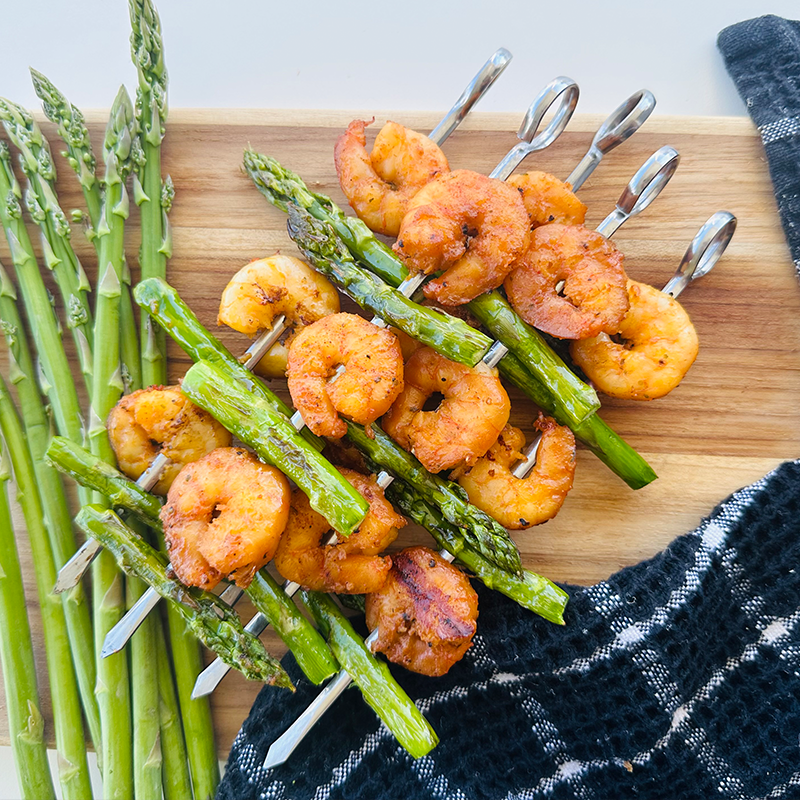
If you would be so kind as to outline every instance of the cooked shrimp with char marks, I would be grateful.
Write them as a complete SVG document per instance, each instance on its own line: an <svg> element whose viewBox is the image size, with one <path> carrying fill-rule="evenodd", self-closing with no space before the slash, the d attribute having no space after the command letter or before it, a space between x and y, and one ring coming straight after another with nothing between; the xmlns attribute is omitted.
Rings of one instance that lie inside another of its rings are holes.
<svg viewBox="0 0 800 800"><path fill-rule="evenodd" d="M290 345L288 364L288 387L295 406L310 429L318 435L339 439L346 434L347 427L339 415L367 426L387 411L403 389L404 375L402 351L395 335L354 314L341 313L325 317L301 331ZM332 381L336 368L344 365L344 371Z"/></svg>
<svg viewBox="0 0 800 800"><path fill-rule="evenodd" d="M120 469L129 477L136 480L143 474L159 454L163 453L169 460L152 492L164 495L183 466L198 459L218 447L224 447L230 443L232 435L209 414L195 405L175 386L162 387L154 386L125 395L112 409L107 420L108 435Z"/></svg>
<svg viewBox="0 0 800 800"><path fill-rule="evenodd" d="M510 402L495 370L482 363L472 368L449 360L425 346L413 353L405 367L405 388L382 421L383 429L404 448L411 451L429 471L434 473L461 465L473 463L489 450L508 421L510 410ZM424 411L425 402L434 395L442 395L441 402L436 410Z"/></svg>
<svg viewBox="0 0 800 800"><path fill-rule="evenodd" d="M505 427L499 438L486 455L458 477L458 482L467 492L471 503L492 516L506 528L517 530L540 524L554 517L560 509L568 492L572 488L575 469L575 439L572 430L541 414L534 423L534 430L541 434L534 466L527 476L521 479L514 476L512 470L515 464L524 457L525 437L521 430L510 425Z"/></svg>
<svg viewBox="0 0 800 800"><path fill-rule="evenodd" d="M528 241L530 223L519 192L505 183L468 170L457 170L434 179L417 193L411 201L393 249L411 272L421 272L427 275L444 269L444 274L426 284L424 291L426 296L445 306L460 305L501 284L515 261L523 252Z"/></svg>
<svg viewBox="0 0 800 800"><path fill-rule="evenodd" d="M365 476L352 470L341 468L340 472L369 503L369 510L358 531L334 544L322 544L332 532L325 518L312 509L306 495L297 488L292 494L289 519L275 555L275 565L283 577L313 590L349 594L371 593L384 585L393 560L379 555L397 538L399 529L406 524L405 518L397 514L385 497L374 476Z"/></svg>
<svg viewBox="0 0 800 800"><path fill-rule="evenodd" d="M601 334L596 337L571 343L570 352L573 359L600 391L611 396L624 399L649 400L663 397L678 385L696 359L699 348L697 333L687 313L675 299L649 285L629 280L627 285L630 307L615 335Z"/></svg>
<svg viewBox="0 0 800 800"><path fill-rule="evenodd" d="M273 558L289 515L290 489L287 479L277 468L263 463L244 448L223 447L184 467L170 489L161 517L172 568L183 583L210 590L225 576L243 587L249 585L255 573Z"/></svg>
<svg viewBox="0 0 800 800"><path fill-rule="evenodd" d="M533 326L556 337L568 339L583 339L605 332L612 333L616 331L629 306L622 254L611 242L600 234L580 226L553 223L536 228L533 232L530 246L505 281L505 289L510 303L521 317Z"/></svg>
<svg viewBox="0 0 800 800"><path fill-rule="evenodd" d="M575 225L584 224L587 208L577 197L568 185L551 174L541 171L532 171L527 173L515 174L508 178L507 183L519 191L533 228L554 222Z"/></svg>
<svg viewBox="0 0 800 800"><path fill-rule="evenodd" d="M468 651L477 628L478 596L463 573L432 550L424 547L410 547L394 555L392 569L381 591L366 595L366 621L370 630L379 630L373 650L384 653L389 660L415 672L434 677L444 675Z"/></svg>
<svg viewBox="0 0 800 800"><path fill-rule="evenodd" d="M284 343L278 342L262 357L254 371L265 378L283 378L286 373L288 345L299 330L328 315L338 313L340 308L338 293L332 284L303 261L293 257L277 254L272 257L254 260L240 269L229 282L222 294L217 322L252 337L273 328L275 318L284 314L289 332Z"/></svg>
<svg viewBox="0 0 800 800"><path fill-rule="evenodd" d="M376 137L371 154L367 153L365 129L372 122L354 120L336 142L334 153L335 166L342 190L356 213L373 231L392 237L397 236L410 199L423 187L440 174L449 172L448 162L440 148L424 135L393 122L387 122Z"/></svg>

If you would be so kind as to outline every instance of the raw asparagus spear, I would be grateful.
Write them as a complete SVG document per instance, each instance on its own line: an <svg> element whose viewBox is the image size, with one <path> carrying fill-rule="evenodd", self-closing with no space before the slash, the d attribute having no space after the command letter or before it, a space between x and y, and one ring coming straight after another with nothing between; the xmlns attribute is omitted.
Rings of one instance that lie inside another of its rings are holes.
<svg viewBox="0 0 800 800"><path fill-rule="evenodd" d="M92 792L89 776L78 688L69 647L66 624L62 601L50 592L55 581L56 569L44 522L42 506L31 457L21 424L5 381L0 378L0 427L13 467L18 499L23 511L32 552L45 640L45 646L54 717L56 745L59 756L59 779L64 797L69 799L91 800Z"/></svg>
<svg viewBox="0 0 800 800"><path fill-rule="evenodd" d="M167 73L164 62L160 20L151 0L130 0L129 9L131 28L131 55L137 70L139 85L136 104L136 119L143 158L134 179L135 198L140 209L142 240L139 257L141 278L166 277L166 264L171 252L171 238L166 210L162 204L161 144L164 136L167 113ZM167 383L166 362L166 339L164 331L154 325L149 313L143 313L141 322L142 360L142 375L145 386Z"/></svg>
<svg viewBox="0 0 800 800"><path fill-rule="evenodd" d="M105 134L103 149L105 168L103 179L103 203L97 231L99 259L95 317L95 340L90 417L88 435L92 452L110 465L116 462L105 425L106 418L122 394L123 388L120 366L120 324L119 307L124 257L124 226L130 209L125 183L131 168L131 155L133 108L125 88L121 87L113 104ZM134 793L133 720L127 652L122 652L105 659L100 656L105 636L123 616L126 606L124 580L111 553L101 552L92 565L95 623L95 642L98 664L98 697L104 741L102 761L104 788L109 797L128 798ZM139 770L136 777L140 786L148 781ZM99 494L94 501L107 506L107 499ZM148 672L145 681L155 676ZM152 784L152 771L147 771Z"/></svg>
<svg viewBox="0 0 800 800"><path fill-rule="evenodd" d="M278 661L271 657L257 638L245 632L235 611L215 595L183 584L169 576L166 556L152 547L139 537L111 510L92 504L82 507L76 518L76 522L86 534L98 539L106 550L113 554L122 570L145 581L178 607L195 635L229 664L243 672L248 678L291 689L293 685Z"/></svg>
<svg viewBox="0 0 800 800"><path fill-rule="evenodd" d="M50 435L50 423L36 383L33 361L17 305L17 294L12 281L0 264L0 323L8 349L9 376L16 389L27 442L32 458L51 547L57 567L62 566L75 551L76 544L70 511L60 476L44 459ZM96 665L91 643L93 639L92 624L84 587L79 584L62 598L82 703L91 739L99 753L101 746L101 735L99 711L95 695Z"/></svg>
<svg viewBox="0 0 800 800"><path fill-rule="evenodd" d="M7 485L11 475L11 468L7 452L4 448L0 460L0 653L10 741L18 780L24 800L55 800L55 792L51 776L44 739L44 721L41 715L32 643L26 608L24 589L7 494Z"/></svg>
<svg viewBox="0 0 800 800"><path fill-rule="evenodd" d="M78 177L86 204L90 223L89 232L89 239L93 241L99 221L102 203L102 196L99 182L96 175L96 160L92 150L91 141L84 117L80 110L70 104L66 98L46 76L32 68L30 70L35 91L42 102L44 112L47 118L57 126L58 132L68 148L63 154Z"/></svg>
<svg viewBox="0 0 800 800"><path fill-rule="evenodd" d="M65 306L67 325L74 339L81 368L88 390L91 391L91 366L92 329L90 305L88 296L89 284L79 260L72 247L70 224L59 204L55 189L55 167L48 144L37 124L27 110L9 101L0 99L0 118L12 142L20 151L22 167L28 179L25 201L31 217L41 230L44 263L53 273Z"/></svg>
<svg viewBox="0 0 800 800"><path fill-rule="evenodd" d="M329 596L318 592L301 590L301 598L311 612L343 668L360 688L365 699L403 746L414 758L421 758L438 745L438 738L428 722L392 676L385 662L375 657Z"/></svg>
<svg viewBox="0 0 800 800"><path fill-rule="evenodd" d="M44 380L49 390L48 398L53 409L57 430L75 443L83 443L82 413L69 364L62 346L58 323L38 267L36 257L25 226L19 201L21 192L11 167L9 150L5 142L0 142L0 217L8 242L14 268L40 363ZM88 494L81 493L81 501L88 500Z"/></svg>

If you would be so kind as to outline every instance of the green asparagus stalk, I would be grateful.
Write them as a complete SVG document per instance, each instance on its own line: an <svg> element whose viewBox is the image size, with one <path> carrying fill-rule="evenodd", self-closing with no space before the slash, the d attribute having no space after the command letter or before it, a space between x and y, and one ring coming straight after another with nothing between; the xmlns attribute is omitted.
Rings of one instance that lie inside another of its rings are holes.
<svg viewBox="0 0 800 800"><path fill-rule="evenodd" d="M141 308L147 311L181 348L195 361L204 360L224 368L262 400L286 417L291 417L293 410L246 369L224 346L221 342L202 326L196 316L180 297L175 289L163 280L150 279L140 282L134 289L134 299ZM319 451L323 450L324 442L305 427L300 435L307 442Z"/></svg>
<svg viewBox="0 0 800 800"><path fill-rule="evenodd" d="M140 209L142 240L139 258L142 279L153 277L166 278L166 262L171 254L171 239L167 214L162 202L161 145L164 136L167 113L167 74L164 62L160 20L151 0L130 0L129 5L131 28L131 51L139 82L136 106L137 129L143 153L143 160L135 176L135 197ZM164 332L154 325L150 316L146 312L142 316L142 372L145 385L165 384L167 380L166 365L166 338Z"/></svg>
<svg viewBox="0 0 800 800"><path fill-rule="evenodd" d="M184 585L169 575L167 557L145 542L112 511L90 503L80 509L75 521L85 533L97 539L116 559L119 565L127 574L136 576L150 585L163 597L179 608L193 633L228 664L244 673L246 677L293 690L292 683L278 661L270 656L256 637L246 632L234 610L214 594Z"/></svg>
<svg viewBox="0 0 800 800"><path fill-rule="evenodd" d="M9 736L19 785L24 800L56 800L44 740L44 722L41 714L32 643L26 608L24 589L7 494L7 485L12 473L7 453L4 449L0 458L0 659L6 703Z"/></svg>
<svg viewBox="0 0 800 800"><path fill-rule="evenodd" d="M0 323L8 348L10 381L15 385L29 449L32 458L51 547L57 568L63 565L75 551L76 545L70 510L60 477L44 458L50 436L50 423L36 383L33 361L17 305L17 294L12 281L0 263ZM68 628L70 644L84 711L91 738L97 751L101 751L101 736L99 710L95 696L96 668L94 653L90 645L93 635L90 613L83 584L79 584L71 590L61 595Z"/></svg>
<svg viewBox="0 0 800 800"><path fill-rule="evenodd" d="M551 622L564 625L563 613L569 598L567 593L547 579L524 569L521 576L512 575L505 571L499 570L467 543L461 531L445 519L440 510L425 500L421 493L402 481L396 479L387 490L387 497L415 522L428 530L441 548L448 551L470 570L488 587L504 594L522 606L536 613Z"/></svg>
<svg viewBox="0 0 800 800"><path fill-rule="evenodd" d="M247 591L256 607L266 616L275 631L293 652L298 663L312 681L317 683L335 672L338 668L324 643L305 618L299 613L291 600L266 572L262 571L256 577ZM47 452L47 458L59 469L79 482L95 490L106 490L118 507L134 514L163 536L163 531L158 514L159 503L155 498L142 490L132 481L87 451L74 445L61 437L54 437Z"/></svg>
<svg viewBox="0 0 800 800"><path fill-rule="evenodd" d="M59 779L64 797L91 800L92 794L88 768L78 688L69 646L66 623L62 602L51 591L56 579L56 569L44 521L44 515L31 457L21 424L5 381L0 378L0 426L13 467L19 502L22 508L30 541L45 639L45 646L54 717L56 746L59 754Z"/></svg>
<svg viewBox="0 0 800 800"><path fill-rule="evenodd" d="M378 240L362 221L348 216L328 197L310 192L298 175L286 169L273 159L263 156L248 148L244 155L244 166L260 191L270 202L288 213L289 207L295 205L306 210L312 217L331 226L337 235L326 237L328 247L335 250L343 245L369 270L391 287L398 287L408 276L407 270L388 246ZM526 365L531 373L546 385L553 387L556 396L562 402L564 413L576 425L600 407L600 403L593 389L578 379L540 337L521 321L509 307L514 319L513 324L494 304L490 304L491 314L484 313L482 320L493 335L505 343ZM454 333L464 324L450 318Z"/></svg>
<svg viewBox="0 0 800 800"><path fill-rule="evenodd" d="M156 629L160 624L159 616L153 613L143 621L130 640L131 704L132 717L134 721L132 741L134 798L159 798L162 790L162 776L161 707L158 669L159 663L156 641ZM126 580L126 592L127 608L132 607L145 591L148 585L132 577ZM141 536L145 536L145 529L134 522L132 528ZM187 752L182 748L184 760Z"/></svg>
<svg viewBox="0 0 800 800"><path fill-rule="evenodd" d="M582 396L587 409L596 408L596 394L569 372L556 354L542 343L541 337L530 335L531 329L514 315L513 322L508 313L507 303L497 291L468 305L470 309L492 333L512 349L498 364L500 372L526 393L547 413L566 425L613 471L635 489L645 486L657 477L647 462L616 434L594 412L579 421ZM275 206L287 212L291 203L304 207L314 218L331 225L355 258L391 286L399 286L409 273L390 249L376 238L361 221L348 216L328 197L309 191L299 176L281 166L277 161L248 149L244 156L244 166L259 190Z"/></svg>
<svg viewBox="0 0 800 800"><path fill-rule="evenodd" d="M57 126L58 132L68 148L62 153L78 177L84 197L90 222L89 239L94 240L101 213L102 197L99 182L96 175L96 160L92 150L91 141L84 117L80 110L70 104L66 98L45 75L31 68L30 70L35 91L42 102L44 112L47 118Z"/></svg>
<svg viewBox="0 0 800 800"><path fill-rule="evenodd" d="M265 616L293 653L300 667L312 683L319 684L339 671L339 666L319 633L307 620L265 568L256 574L246 592L257 610Z"/></svg>
<svg viewBox="0 0 800 800"><path fill-rule="evenodd" d="M395 326L414 338L452 360L471 367L479 363L492 344L491 340L482 333L464 322L434 309L418 305L372 273L356 265L350 253L328 223L319 221L299 205L290 204L288 229L290 235L307 260L322 274L326 276L361 307L370 310L386 322Z"/></svg>
<svg viewBox="0 0 800 800"><path fill-rule="evenodd" d="M382 469L412 485L428 502L438 508L448 522L459 530L461 535L477 553L493 565L510 574L520 576L522 572L519 552L505 529L496 521L484 512L469 503L465 492L459 485L428 472L414 456L403 449L382 430L376 422L372 424L369 436L363 427L348 420L348 438L365 454Z"/></svg>
<svg viewBox="0 0 800 800"><path fill-rule="evenodd" d="M77 443L83 443L83 434L81 409L69 364L62 346L59 326L37 264L36 257L25 226L19 201L21 192L11 167L10 156L7 145L0 141L0 218L8 243L17 279L45 382L50 389L49 398L59 433ZM88 495L81 494L81 502L88 500Z"/></svg>
<svg viewBox="0 0 800 800"><path fill-rule="evenodd" d="M59 204L55 189L55 167L47 141L31 115L24 108L0 98L0 117L12 143L20 150L22 167L28 179L25 201L31 217L41 230L44 263L53 273L65 306L67 323L75 342L81 368L88 390L91 382L91 357L92 339L91 316L88 294L89 284L79 260L72 247L70 224Z"/></svg>
<svg viewBox="0 0 800 800"><path fill-rule="evenodd" d="M193 365L185 375L181 386L183 393L197 405L206 410L242 441L252 447L261 458L277 467L296 483L308 497L312 507L324 516L333 529L346 537L358 528L367 513L368 505L365 500L340 473L315 450L302 442L287 419L259 397L251 393L227 372L208 362L200 361Z"/></svg>
<svg viewBox="0 0 800 800"><path fill-rule="evenodd" d="M329 643L338 661L361 690L364 698L412 757L419 758L430 752L438 743L438 738L428 722L393 677L386 663L375 657L329 596L321 593L301 590L301 596Z"/></svg>
<svg viewBox="0 0 800 800"><path fill-rule="evenodd" d="M107 463L114 464L115 458L105 425L106 418L122 394L123 388L120 365L120 316L119 311L124 255L124 226L130 209L125 182L131 168L131 153L133 108L125 88L121 87L113 103L105 134L103 150L105 165L101 216L96 230L99 255L95 318L95 340L90 420L88 435L92 452ZM134 794L133 731L133 716L128 658L125 650L103 659L101 652L106 635L124 615L126 607L125 583L111 552L100 552L93 564L93 595L95 615L95 646L98 664L98 697L103 735L103 767L104 789L108 797L129 798ZM148 672L144 679L151 683L150 697L155 687L153 672ZM136 775L140 784L148 784L141 769ZM95 500L103 504L108 502L101 494ZM134 674L134 681L141 689L143 685Z"/></svg>
<svg viewBox="0 0 800 800"><path fill-rule="evenodd" d="M187 752L178 701L164 631L160 625L155 626L157 669L159 692L159 714L162 760L162 783L165 800L184 800L192 797L192 784L187 757ZM219 772L212 737L210 739L212 746L207 758L207 764L215 766L217 774L215 788L219 780ZM199 645L192 636L191 642ZM209 737L197 737L207 741Z"/></svg>

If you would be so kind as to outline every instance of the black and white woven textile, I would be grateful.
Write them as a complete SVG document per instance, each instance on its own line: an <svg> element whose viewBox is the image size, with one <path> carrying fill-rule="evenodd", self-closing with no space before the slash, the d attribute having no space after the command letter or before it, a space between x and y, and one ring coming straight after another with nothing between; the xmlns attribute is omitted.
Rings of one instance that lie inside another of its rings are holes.
<svg viewBox="0 0 800 800"><path fill-rule="evenodd" d="M436 729L442 742L431 754L415 762L399 747L355 689L347 690L284 766L266 771L261 766L270 743L298 716L318 691L300 676L290 656L287 665L299 688L295 695L264 687L234 744L218 800L316 800L348 798L367 800L582 798L588 800L635 798L800 798L800 461L789 463L723 502L695 531L681 537L659 555L589 588L572 587L564 628L544 622L502 596L480 587L480 627L473 648L445 677L431 680L397 669L395 675Z"/></svg>
<svg viewBox="0 0 800 800"><path fill-rule="evenodd" d="M285 665L298 686L296 694L264 687L233 746L217 800L317 800L351 798L362 800L523 800L569 798L591 800L728 798L732 800L800 798L800 461L794 461L728 498L694 531L679 538L663 553L589 588L571 587L565 627L549 625L502 596L479 587L481 628L468 655L442 679L424 678L397 668L394 674L438 732L442 743L429 755L415 762L397 744L354 689L347 690L285 765L270 771L261 767L268 747L306 707L318 691L303 679L289 655ZM800 23L765 16L722 31L718 45L764 141L784 229L800 274Z"/></svg>
<svg viewBox="0 0 800 800"><path fill-rule="evenodd" d="M800 22L769 15L739 23L723 30L718 36L718 44L727 68L759 131L766 150L772 180L784 230L797 271L800 277Z"/></svg>

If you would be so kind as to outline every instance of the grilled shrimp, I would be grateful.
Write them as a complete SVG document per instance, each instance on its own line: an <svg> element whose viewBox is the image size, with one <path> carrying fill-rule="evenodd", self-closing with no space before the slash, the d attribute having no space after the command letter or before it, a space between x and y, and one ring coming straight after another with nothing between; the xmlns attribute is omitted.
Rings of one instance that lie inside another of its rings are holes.
<svg viewBox="0 0 800 800"><path fill-rule="evenodd" d="M540 413L533 428L541 434L535 465L526 478L518 479L512 473L513 465L522 458L525 438L521 430L509 425L504 428L499 438L486 455L459 476L458 481L467 492L471 503L488 513L506 528L517 530L540 524L554 517L560 509L568 492L572 488L575 468L575 439L572 431Z"/></svg>
<svg viewBox="0 0 800 800"><path fill-rule="evenodd" d="M223 577L228 577L244 588L249 585L255 573L273 557L289 515L290 488L287 479L277 468L264 464L244 448L223 447L184 467L172 485L161 513L167 547L173 569L183 583L211 590Z"/></svg>
<svg viewBox="0 0 800 800"><path fill-rule="evenodd" d="M290 345L288 364L288 386L294 404L311 430L318 435L340 439L346 432L346 425L339 414L366 426L386 412L403 389L403 361L400 347L395 335L354 314L341 313L325 317L301 331ZM328 381L339 364L345 366L344 372L332 381Z"/></svg>
<svg viewBox="0 0 800 800"><path fill-rule="evenodd" d="M272 329L276 316L285 315L289 332L284 343L277 342L259 362L254 371L266 378L283 378L286 373L288 345L299 330L325 316L339 312L339 297L334 285L298 258L277 254L271 257L252 261L237 272L223 291L217 321L251 337Z"/></svg>
<svg viewBox="0 0 800 800"><path fill-rule="evenodd" d="M323 545L322 541L331 533L327 520L311 508L307 496L298 488L292 493L289 519L275 555L275 565L283 577L314 590L347 594L358 594L376 591L384 584L393 559L378 555L397 538L399 529L406 524L405 518L396 513L377 484L375 476L365 476L352 470L342 468L339 472L369 501L369 510L358 531L335 545Z"/></svg>
<svg viewBox="0 0 800 800"><path fill-rule="evenodd" d="M501 284L527 244L530 224L519 192L503 182L466 170L457 170L440 176L426 185L412 199L393 248L410 271L428 274L444 270L444 274L428 283L424 289L426 296L445 306L460 305Z"/></svg>
<svg viewBox="0 0 800 800"><path fill-rule="evenodd" d="M477 628L478 604L477 594L464 574L433 551L424 547L410 547L394 555L392 567L385 585L378 591L366 596L366 621L370 630L378 629L378 637L372 649L384 653L388 659L418 673L430 676L443 676L468 651Z"/></svg>
<svg viewBox="0 0 800 800"><path fill-rule="evenodd" d="M559 338L574 339L588 338L602 332L615 333L629 306L622 254L602 235L583 227L552 223L536 228L533 232L530 246L505 281L505 289L510 303L525 321L537 328Z"/></svg>
<svg viewBox="0 0 800 800"><path fill-rule="evenodd" d="M403 447L413 453L429 471L434 473L463 464L472 464L489 450L507 422L510 414L510 401L495 371L482 363L472 368L450 361L429 348L423 347L413 353L405 367L405 388L382 421L385 431ZM437 410L426 411L423 406L431 396L441 394L443 398Z"/></svg>
<svg viewBox="0 0 800 800"><path fill-rule="evenodd" d="M121 471L134 480L138 479L160 452L170 460L152 491L164 495L183 466L200 458L217 447L228 446L232 436L209 414L195 405L185 397L177 386L141 389L125 396L112 409L107 420L108 435Z"/></svg>
<svg viewBox="0 0 800 800"><path fill-rule="evenodd" d="M507 183L519 191L533 228L553 222L574 225L583 225L587 208L571 190L570 186L551 174L541 171L533 171L528 173L514 174L508 178Z"/></svg>
<svg viewBox="0 0 800 800"><path fill-rule="evenodd" d="M697 357L699 346L697 333L685 310L675 299L646 284L630 280L627 284L630 308L613 337L604 333L592 338L571 343L570 353L574 361L601 391L613 397L638 400L650 400L664 396L678 385Z"/></svg>
<svg viewBox="0 0 800 800"><path fill-rule="evenodd" d="M426 136L393 122L387 122L377 136L370 155L366 150L365 127L372 122L354 120L336 142L334 153L335 166L342 190L356 213L373 231L393 237L397 235L409 201L419 190L439 174L450 172L448 162L439 147Z"/></svg>

